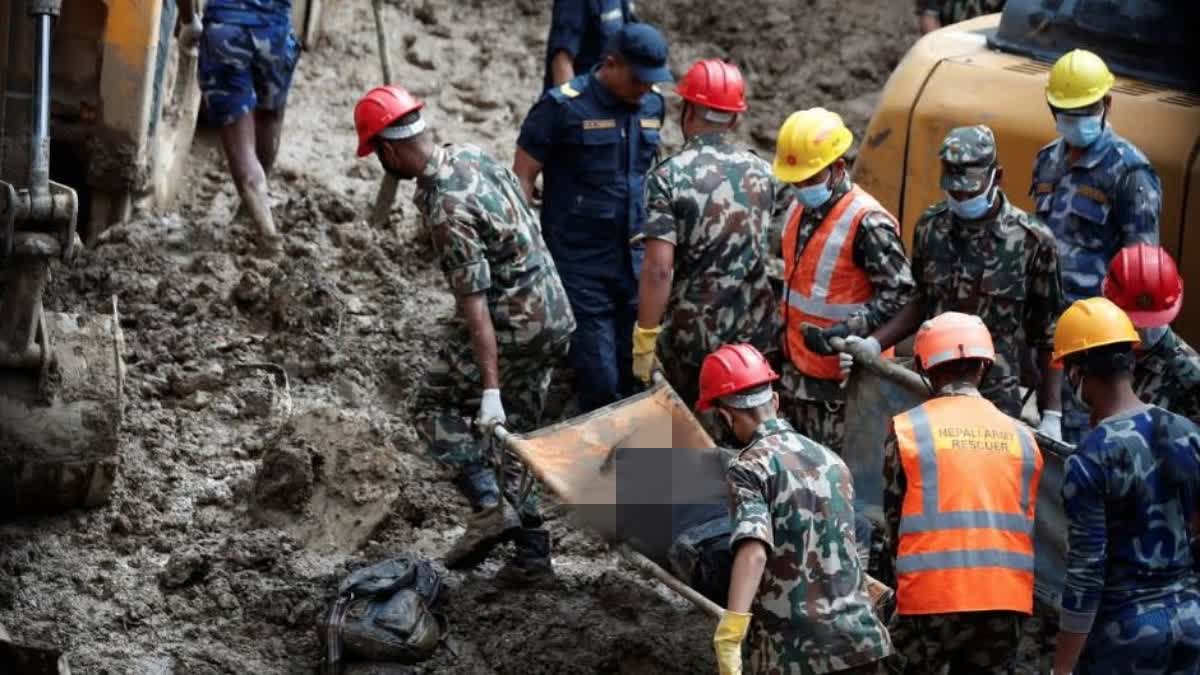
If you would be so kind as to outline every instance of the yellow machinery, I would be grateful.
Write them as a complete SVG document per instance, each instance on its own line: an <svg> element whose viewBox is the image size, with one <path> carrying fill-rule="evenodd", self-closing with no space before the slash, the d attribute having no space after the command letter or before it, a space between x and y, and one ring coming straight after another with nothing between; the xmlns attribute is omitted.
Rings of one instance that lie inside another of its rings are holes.
<svg viewBox="0 0 1200 675"><path fill-rule="evenodd" d="M1200 344L1200 163L1200 85L1197 81L1193 4L1156 0L1129 2L1099 0L1053 3L1037 0L1010 0L1003 12L942 28L916 42L889 78L862 144L855 168L856 180L900 218L906 243L910 246L915 222L925 208L944 198L939 188L940 164L937 152L946 133L955 126L983 123L995 130L1006 192L1020 208L1034 212L1028 191L1036 152L1056 137L1054 122L1043 94L1050 66L1059 55L1077 47L1098 52L1117 75L1110 120L1116 130L1146 153L1162 179L1161 242L1178 260L1185 279L1185 308L1174 326L1191 344Z"/></svg>
<svg viewBox="0 0 1200 675"><path fill-rule="evenodd" d="M200 103L196 55L179 48L174 37L178 11L174 0L0 0L0 516L98 505L108 500L117 465L123 400L122 338L115 297L109 314L87 316L43 311L43 298L54 260L67 264L104 229L127 218L134 203L159 208L169 206L186 165ZM296 33L305 44L315 41L320 28L321 0L299 0L295 7Z"/></svg>

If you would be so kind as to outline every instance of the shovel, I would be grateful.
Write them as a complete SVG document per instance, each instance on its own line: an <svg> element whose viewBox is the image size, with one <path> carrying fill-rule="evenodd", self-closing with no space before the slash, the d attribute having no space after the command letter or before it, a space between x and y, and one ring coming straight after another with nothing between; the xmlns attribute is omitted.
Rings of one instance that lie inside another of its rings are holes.
<svg viewBox="0 0 1200 675"><path fill-rule="evenodd" d="M385 174L375 201L369 221L373 227L382 227L387 221L398 187L398 179L390 174ZM382 0L372 0L372 7L376 28L383 79L385 84L391 84L393 71L392 71L389 47L382 15Z"/></svg>

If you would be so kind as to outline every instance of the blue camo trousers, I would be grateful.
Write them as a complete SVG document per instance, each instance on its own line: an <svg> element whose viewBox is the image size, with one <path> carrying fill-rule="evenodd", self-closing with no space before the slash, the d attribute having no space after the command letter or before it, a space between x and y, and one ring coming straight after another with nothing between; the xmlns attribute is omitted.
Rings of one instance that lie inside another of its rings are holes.
<svg viewBox="0 0 1200 675"><path fill-rule="evenodd" d="M1148 608L1136 606L1110 614L1097 617L1075 671L1078 675L1200 675L1200 593L1193 592L1173 598Z"/></svg>
<svg viewBox="0 0 1200 675"><path fill-rule="evenodd" d="M255 109L278 111L284 109L299 54L299 45L292 32L290 22L266 26L246 26L205 21L199 56L199 83L210 118L222 127L230 124Z"/></svg>

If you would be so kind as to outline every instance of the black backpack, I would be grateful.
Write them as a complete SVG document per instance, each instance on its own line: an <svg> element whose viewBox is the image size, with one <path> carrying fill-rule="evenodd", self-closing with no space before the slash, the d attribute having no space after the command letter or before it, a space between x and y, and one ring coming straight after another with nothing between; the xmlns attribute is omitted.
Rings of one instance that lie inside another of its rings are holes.
<svg viewBox="0 0 1200 675"><path fill-rule="evenodd" d="M327 671L336 671L342 660L361 660L415 663L430 658L449 630L445 619L432 611L441 589L441 578L427 560L401 556L354 571L339 585L339 595L326 614L320 630L320 638L325 651Z"/></svg>

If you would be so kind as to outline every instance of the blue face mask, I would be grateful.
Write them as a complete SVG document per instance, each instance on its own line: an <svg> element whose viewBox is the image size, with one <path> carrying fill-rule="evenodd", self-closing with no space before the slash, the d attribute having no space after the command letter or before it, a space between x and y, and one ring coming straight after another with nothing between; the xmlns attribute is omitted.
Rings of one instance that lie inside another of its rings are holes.
<svg viewBox="0 0 1200 675"><path fill-rule="evenodd" d="M1148 350L1153 348L1165 336L1168 326L1161 326L1152 328L1140 328L1136 329L1141 341L1137 347L1140 350Z"/></svg>
<svg viewBox="0 0 1200 675"><path fill-rule="evenodd" d="M1083 116L1060 114L1056 116L1056 127L1059 134L1070 146L1078 148L1088 148L1099 139L1103 132L1103 114Z"/></svg>
<svg viewBox="0 0 1200 675"><path fill-rule="evenodd" d="M803 187L796 187L795 193L797 199L805 208L816 208L826 203L832 196L833 191L827 180L819 184Z"/></svg>
<svg viewBox="0 0 1200 675"><path fill-rule="evenodd" d="M962 201L957 200L947 192L946 197L950 210L958 217L965 220L977 220L985 216L993 205L995 196L992 183L994 172L993 177L989 179L989 183L986 189L978 195Z"/></svg>

